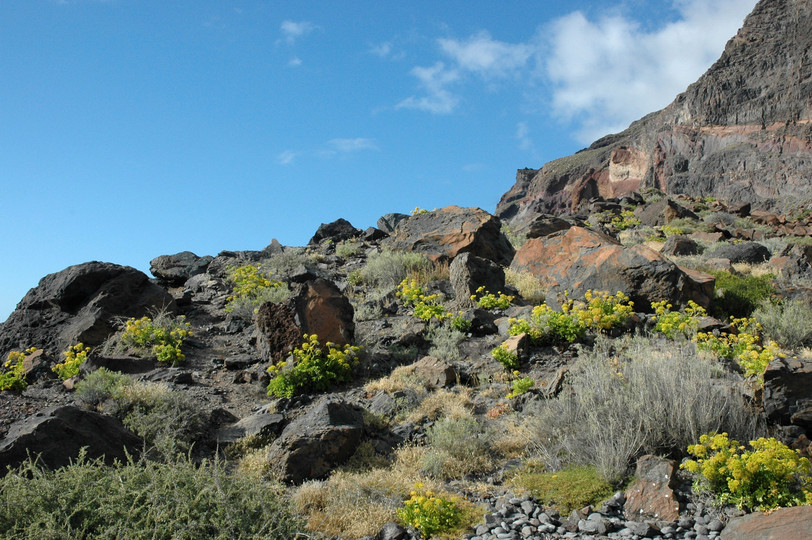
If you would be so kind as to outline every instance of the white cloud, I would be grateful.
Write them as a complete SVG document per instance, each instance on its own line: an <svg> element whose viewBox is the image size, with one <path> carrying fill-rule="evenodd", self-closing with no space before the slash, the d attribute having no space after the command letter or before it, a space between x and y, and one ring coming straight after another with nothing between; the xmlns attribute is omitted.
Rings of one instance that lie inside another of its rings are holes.
<svg viewBox="0 0 812 540"><path fill-rule="evenodd" d="M549 51L540 68L543 74L553 85L551 103L553 114L561 119L575 122L577 139L586 144L606 134L623 130L634 120L663 107L699 77L720 54L726 41L733 36L757 0L718 0L712 3L701 0L678 0L675 5L680 15L679 19L652 31L643 30L636 21L620 15L607 16L591 22L580 12L574 12L553 22L547 30Z"/></svg>
<svg viewBox="0 0 812 540"><path fill-rule="evenodd" d="M457 67L461 70L476 73L486 78L508 76L524 66L532 54L532 47L528 44L512 44L492 39L488 31L482 31L466 40L439 39L438 43L442 52L453 60Z"/></svg>
<svg viewBox="0 0 812 540"><path fill-rule="evenodd" d="M286 150L282 152L277 156L277 161L282 165L287 165L293 162L299 153L290 150Z"/></svg>
<svg viewBox="0 0 812 540"><path fill-rule="evenodd" d="M389 42L384 42L379 44L371 46L369 50L370 53L381 58L386 58L392 51L392 44Z"/></svg>
<svg viewBox="0 0 812 540"><path fill-rule="evenodd" d="M308 21L303 21L297 22L286 20L281 23L280 27L284 41L291 46L296 40L298 38L306 35L317 29L319 27Z"/></svg>
<svg viewBox="0 0 812 540"><path fill-rule="evenodd" d="M447 89L448 85L459 79L459 72L454 69L450 69L442 62L438 62L430 67L416 66L409 72L418 79L420 87L427 93L423 97L410 96L397 104L395 108L405 108L423 110L436 114L449 114L457 106L459 99Z"/></svg>
<svg viewBox="0 0 812 540"><path fill-rule="evenodd" d="M293 67L297 67L301 65L302 64L302 60L298 57L294 56L289 60L288 65L288 66Z"/></svg>
<svg viewBox="0 0 812 540"><path fill-rule="evenodd" d="M519 149L524 150L530 151L534 149L534 146L532 140L529 135L530 131L527 122L518 122L515 137L519 142Z"/></svg>
<svg viewBox="0 0 812 540"><path fill-rule="evenodd" d="M342 153L347 153L364 150L379 150L378 146L374 139L364 138L338 138L328 141L328 145L336 151Z"/></svg>

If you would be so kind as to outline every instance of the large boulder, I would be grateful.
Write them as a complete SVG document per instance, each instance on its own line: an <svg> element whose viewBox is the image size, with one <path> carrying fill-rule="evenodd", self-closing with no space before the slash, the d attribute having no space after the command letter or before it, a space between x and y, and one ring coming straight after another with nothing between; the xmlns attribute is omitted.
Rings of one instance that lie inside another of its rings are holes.
<svg viewBox="0 0 812 540"><path fill-rule="evenodd" d="M764 374L764 386L762 397L764 410L769 420L785 425L797 425L812 435L812 360L800 358L778 358L769 364Z"/></svg>
<svg viewBox="0 0 812 540"><path fill-rule="evenodd" d="M115 460L126 461L128 455L137 455L142 445L141 439L124 428L121 422L115 418L73 406L49 407L29 417L14 423L0 446L0 475L5 475L8 466L15 467L27 459L29 455L33 458L39 457L39 463L45 467L55 468L67 465L78 456L81 449L86 447L86 454L89 459L103 457L108 464Z"/></svg>
<svg viewBox="0 0 812 540"><path fill-rule="evenodd" d="M738 517L732 518L725 528L720 533L720 540L808 540L812 526L812 506L797 506L799 507L781 508L766 513L756 512Z"/></svg>
<svg viewBox="0 0 812 540"><path fill-rule="evenodd" d="M309 411L298 418L284 429L282 433L271 445L268 456L269 461L278 473L281 481L297 484L310 479L320 479L326 477L332 469L346 461L357 450L363 431L363 411L360 407L335 398L324 398Z"/></svg>
<svg viewBox="0 0 812 540"><path fill-rule="evenodd" d="M529 272L536 276L548 291L547 302L552 305L558 304L557 295L567 290L574 297L582 296L588 289L612 292L622 291L631 298L637 310L649 310L651 302L666 300L675 304L684 304L692 300L705 307L710 306L714 281L712 276L679 267L660 254L642 245L625 247L609 236L581 227L574 227L546 237L528 240L516 254L511 265L512 270Z"/></svg>
<svg viewBox="0 0 812 540"><path fill-rule="evenodd" d="M450 206L440 209L415 215L399 223L390 237L381 243L392 250L409 251L423 253L434 261L447 261L462 253L469 252L475 255L503 265L509 264L514 254L514 249L501 230L501 223L499 219L479 208L464 208L456 206Z"/></svg>
<svg viewBox="0 0 812 540"><path fill-rule="evenodd" d="M116 318L142 317L155 309L174 309L174 300L165 289L151 282L145 274L131 267L101 262L89 262L69 267L60 272L48 275L41 279L38 285L27 293L5 323L0 326L0 354L4 357L12 349L22 350L31 346L47 350L53 355L58 355L69 347L79 342L89 346L98 346L116 330Z"/></svg>
<svg viewBox="0 0 812 540"><path fill-rule="evenodd" d="M328 239L335 242L351 239L361 235L363 231L357 229L348 221L340 217L339 219L327 224L321 224L314 235L309 241L309 245L317 245L323 241Z"/></svg>
<svg viewBox="0 0 812 540"><path fill-rule="evenodd" d="M503 291L505 284L505 274L502 267L490 260L479 257L470 253L462 253L454 258L449 268L450 280L454 290L457 306L462 307L473 307L475 303L470 296L475 294L479 287L484 287L489 292L496 294Z"/></svg>
<svg viewBox="0 0 812 540"><path fill-rule="evenodd" d="M645 519L654 519L664 521L676 521L679 517L679 505L674 489L678 483L676 479L677 465L674 461L647 454L637 461L635 476L636 481L628 488L625 494L626 500L624 510L626 518L630 520L641 521Z"/></svg>
<svg viewBox="0 0 812 540"><path fill-rule="evenodd" d="M756 264L766 262L770 257L770 252L764 245L754 242L742 242L740 243L724 245L712 251L710 255L714 258L721 258L730 260L731 263L747 263Z"/></svg>
<svg viewBox="0 0 812 540"><path fill-rule="evenodd" d="M635 211L635 215L640 221L642 225L653 227L665 225L676 219L687 218L698 220L699 218L695 213L688 209L669 199L663 199L656 202L639 207Z"/></svg>
<svg viewBox="0 0 812 540"><path fill-rule="evenodd" d="M191 277L205 272L214 257L208 256L200 257L189 251L185 251L172 255L163 255L155 258L150 261L150 272L162 282L172 286L178 286L182 285Z"/></svg>
<svg viewBox="0 0 812 540"><path fill-rule="evenodd" d="M353 343L355 330L353 306L333 282L320 278L297 285L292 297L284 303L266 303L260 306L255 317L256 335L256 345L261 358L276 363L285 359L293 348L301 344L303 334L316 334L323 345L329 341L341 346Z"/></svg>

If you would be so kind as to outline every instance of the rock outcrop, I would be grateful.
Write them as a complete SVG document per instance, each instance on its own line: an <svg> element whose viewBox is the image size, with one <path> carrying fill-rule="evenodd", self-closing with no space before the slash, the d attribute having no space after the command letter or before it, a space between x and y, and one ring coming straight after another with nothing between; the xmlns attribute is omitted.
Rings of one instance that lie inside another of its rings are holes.
<svg viewBox="0 0 812 540"><path fill-rule="evenodd" d="M116 317L140 317L153 310L174 308L174 300L165 289L151 282L145 274L131 267L101 262L89 262L69 267L57 273L47 275L21 300L16 309L0 327L0 354L4 358L11 349L22 350L31 346L43 349L56 356L79 341L89 346L100 345L116 328Z"/></svg>
<svg viewBox="0 0 812 540"><path fill-rule="evenodd" d="M478 208L464 208L456 206L449 206L434 211L417 214L399 222L391 237L383 241L383 245L393 250L410 251L421 253L436 261L449 261L459 254L467 252L503 265L508 265L515 251L501 230L501 221L492 215Z"/></svg>
<svg viewBox="0 0 812 540"><path fill-rule="evenodd" d="M625 247L609 236L580 227L572 227L567 230L544 237L528 240L516 254L510 269L532 273L549 292L547 302L552 305L558 304L557 294L567 291L575 297L580 297L589 289L613 292L621 291L628 295L638 310L648 310L651 302L666 300L675 304L685 304L690 299L706 307L710 305L713 288L713 277L699 272L680 268L660 254L642 245Z"/></svg>
<svg viewBox="0 0 812 540"><path fill-rule="evenodd" d="M616 197L650 186L669 193L684 193L696 196L710 195L763 207L812 198L812 46L812 4L806 0L760 0L735 37L728 42L720 59L698 80L664 109L634 122L626 131L602 138L583 151L545 164L541 169L519 169L514 186L502 196L495 214L515 228L530 223L536 214L568 212L593 197Z"/></svg>

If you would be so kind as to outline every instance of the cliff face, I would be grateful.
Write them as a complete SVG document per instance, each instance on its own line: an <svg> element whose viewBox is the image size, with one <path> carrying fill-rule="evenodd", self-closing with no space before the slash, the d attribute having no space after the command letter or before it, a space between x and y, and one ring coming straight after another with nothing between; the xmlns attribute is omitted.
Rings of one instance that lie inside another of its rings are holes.
<svg viewBox="0 0 812 540"><path fill-rule="evenodd" d="M624 132L602 138L583 151L548 163L539 170L525 169L518 171L515 185L504 194L495 213L512 224L524 223L538 213L557 213L571 210L593 196L614 197L646 187L655 187L670 193L685 193L695 196L713 195L733 202L748 202L764 207L812 198L812 0L762 0L756 6L735 37L728 42L720 59L696 82L664 109L636 121Z"/></svg>

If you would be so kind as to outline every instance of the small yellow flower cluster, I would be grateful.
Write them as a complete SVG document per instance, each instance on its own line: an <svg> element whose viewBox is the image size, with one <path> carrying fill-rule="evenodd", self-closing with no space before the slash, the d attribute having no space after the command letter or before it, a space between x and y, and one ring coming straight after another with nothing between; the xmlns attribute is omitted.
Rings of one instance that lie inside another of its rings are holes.
<svg viewBox="0 0 812 540"><path fill-rule="evenodd" d="M718 335L711 333L698 333L696 337L697 346L701 349L712 352L720 356L734 360L743 368L747 377L756 376L759 381L763 381L763 374L769 363L776 358L785 356L780 350L779 346L773 341L762 342L760 335L761 325L753 318L733 318L730 323L739 333L722 333Z"/></svg>
<svg viewBox="0 0 812 540"><path fill-rule="evenodd" d="M611 219L610 224L613 228L619 231L627 229L636 226L641 225L641 221L637 218L632 210L622 210L619 216L615 216Z"/></svg>
<svg viewBox="0 0 812 540"><path fill-rule="evenodd" d="M13 351L9 352L7 360L4 364L5 372L0 372L0 391L13 391L22 392L28 385L25 379L25 371L23 362L27 356L37 351L37 347L30 347L23 352L17 351Z"/></svg>
<svg viewBox="0 0 812 540"><path fill-rule="evenodd" d="M233 294L227 298L226 311L230 313L236 309L241 302L246 302L259 301L263 293L269 289L276 289L284 285L282 282L269 280L260 270L256 265L245 265L234 268L229 268L228 273L228 278L233 284Z"/></svg>
<svg viewBox="0 0 812 540"><path fill-rule="evenodd" d="M125 328L121 338L123 344L141 351L148 350L154 354L159 362L179 365L185 360L185 356L181 351L181 345L186 338L192 335L190 329L191 325L185 321L184 315L175 318L160 316L154 320L149 317L145 316L140 319L131 318L125 322Z"/></svg>
<svg viewBox="0 0 812 540"><path fill-rule="evenodd" d="M304 334L303 343L292 351L293 363L283 362L270 366L267 370L272 378L267 388L269 396L284 397L292 397L305 391L326 391L337 384L348 381L351 377L353 369L357 363L360 347L356 346L346 345L342 348L331 342L321 345L316 334Z"/></svg>
<svg viewBox="0 0 812 540"><path fill-rule="evenodd" d="M655 312L655 331L660 332L670 339L675 339L678 337L690 337L696 332L699 322L697 318L707 316L705 309L698 305L693 300L689 300L687 305L683 311L672 311L673 305L666 301L654 302L651 305Z"/></svg>
<svg viewBox="0 0 812 540"><path fill-rule="evenodd" d="M418 206L411 211L411 215L414 216L429 213L429 211Z"/></svg>
<svg viewBox="0 0 812 540"><path fill-rule="evenodd" d="M416 279L411 280L405 279L398 286L396 295L403 300L404 304L413 306L413 315L428 322L434 317L440 322L451 316L447 309L439 302L440 294L426 295Z"/></svg>
<svg viewBox="0 0 812 540"><path fill-rule="evenodd" d="M625 321L633 312L634 303L620 290L614 296L605 291L597 291L587 290L584 298L586 302L574 302L565 303L567 311L576 316L587 328L604 331L617 327Z"/></svg>
<svg viewBox="0 0 812 540"><path fill-rule="evenodd" d="M507 370L514 370L519 367L519 363L517 354L510 352L504 343L494 348L491 352L492 356L504 366Z"/></svg>
<svg viewBox="0 0 812 540"><path fill-rule="evenodd" d="M449 532L460 524L462 517L462 511L456 506L457 497L445 498L437 495L431 491L425 490L422 483L417 483L408 500L404 501L403 506L397 512L398 516L405 525L411 526L418 530L425 538L429 538L438 533Z"/></svg>
<svg viewBox="0 0 812 540"><path fill-rule="evenodd" d="M752 450L748 450L736 440L729 439L727 433L701 435L699 444L688 446L688 452L698 459L685 461L681 467L699 476L698 487L708 489L714 493L723 504L732 503L738 507L753 510L765 510L778 507L812 504L812 467L810 461L774 438L760 438L749 443Z"/></svg>
<svg viewBox="0 0 812 540"><path fill-rule="evenodd" d="M90 351L90 347L85 347L81 342L73 346L63 353L66 357L64 362L54 365L51 370L55 372L60 379L66 380L79 374L80 367L85 361Z"/></svg>
<svg viewBox="0 0 812 540"><path fill-rule="evenodd" d="M514 299L514 296L506 295L500 291L495 295L486 290L485 286L480 286L470 298L476 302L479 306L485 309L507 309Z"/></svg>

